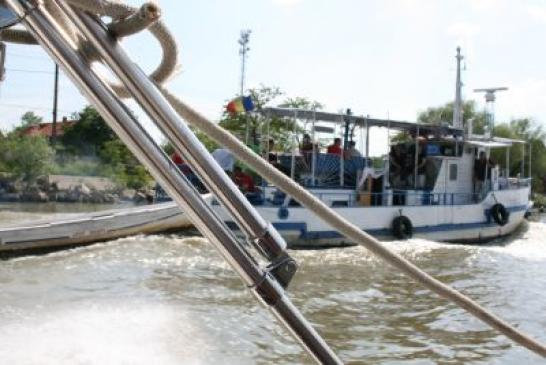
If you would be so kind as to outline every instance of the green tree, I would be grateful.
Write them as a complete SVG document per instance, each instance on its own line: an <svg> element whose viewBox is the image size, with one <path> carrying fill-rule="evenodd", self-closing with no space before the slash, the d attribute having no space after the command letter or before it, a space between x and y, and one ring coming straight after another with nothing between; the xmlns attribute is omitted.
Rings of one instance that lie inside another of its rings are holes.
<svg viewBox="0 0 546 365"><path fill-rule="evenodd" d="M284 94L278 87L268 87L263 85L258 88L248 90L255 106L255 113L243 113L231 114L225 111L219 124L224 128L228 130L243 141L246 141L247 129L248 124L248 137L249 144L256 152L260 153L260 146L267 142L267 138L275 140L277 150L288 150L292 143L294 131L298 135L302 133L303 129L301 125L295 124L293 119L289 118L280 118L273 116L268 116L262 112L267 105L274 105L276 100ZM318 110L322 109L322 104L302 97L288 98L278 106L285 107L308 109L316 108Z"/></svg>
<svg viewBox="0 0 546 365"><path fill-rule="evenodd" d="M21 116L21 127L24 128L31 126L39 125L39 124L43 122L43 118L39 116L37 116L34 112L30 111L28 111Z"/></svg>
<svg viewBox="0 0 546 365"><path fill-rule="evenodd" d="M440 125L445 124L451 125L453 119L454 103L450 102L437 107L431 107L422 112L419 113L417 120L419 123ZM475 101L465 101L463 104L463 124L466 126L469 120L472 120L474 134L484 134L486 123L486 115L485 110L478 110Z"/></svg>
<svg viewBox="0 0 546 365"><path fill-rule="evenodd" d="M532 154L531 166L532 164L533 191L543 193L545 190L544 182L546 181L546 149L545 144L546 138L546 134L541 127L536 125L533 120L526 118L514 119L507 123L497 123L493 132L494 136L526 141L527 145L515 144L509 149L509 157L510 163L509 170L511 176L514 176L521 171L522 162L527 175L529 169L529 145L531 146ZM451 123L453 116L453 103L447 103L441 106L429 108L418 115L418 121L422 123L431 124L438 124ZM466 126L468 120L473 119L473 134L484 134L486 123L486 114L485 110L478 110L474 101L466 101L463 106L463 122ZM491 158L498 163L503 169L505 168L506 154L506 149L491 149ZM406 136L400 134L395 137L396 140L402 140ZM523 150L524 146L526 148L525 153L525 160Z"/></svg>
<svg viewBox="0 0 546 365"><path fill-rule="evenodd" d="M448 102L448 103L435 107L430 107L418 114L417 119L418 123L437 125L451 125L453 120L454 102ZM473 134L484 134L486 123L486 114L484 110L478 110L474 101L465 101L463 104L463 125L466 126L469 120L472 120L473 128ZM411 139L410 134L404 131L396 134L391 138L391 143L406 142Z"/></svg>
<svg viewBox="0 0 546 365"><path fill-rule="evenodd" d="M302 109L307 110L322 110L324 106L320 102L316 101L311 101L310 99L303 97L295 97L293 98L287 98L283 103L279 105L279 107L294 108Z"/></svg>
<svg viewBox="0 0 546 365"><path fill-rule="evenodd" d="M78 161L83 158L97 157L100 163L99 171L101 175L111 177L121 186L137 189L139 189L149 185L152 179L146 170L132 154L93 107L87 105L78 115L78 122L65 130L61 139L62 147L70 157L65 159L69 165L72 159ZM96 174L96 165L90 163L88 166L92 169L89 173Z"/></svg>
<svg viewBox="0 0 546 365"><path fill-rule="evenodd" d="M238 113L232 114L225 110L219 125L228 130L242 141L246 141L248 131L248 137L249 145L258 152L258 148L260 143L260 137L263 133L262 128L265 127L265 119L261 112L264 107L282 94L279 88L273 87L267 87L262 85L257 89L251 89L248 91L254 103L256 113Z"/></svg>
<svg viewBox="0 0 546 365"><path fill-rule="evenodd" d="M528 118L512 119L509 123L502 123L497 125L494 130L494 136L526 141L526 145L518 144L514 144L509 150L509 159L510 163L509 167L510 175L514 176L520 172L523 163L525 171L525 175L528 176L529 168L529 145L532 152L531 158L532 184L534 192L541 193L545 192L544 182L546 177L546 148L545 143L546 139L546 135L541 126L537 126L535 122ZM491 152L492 159L499 164L502 169L506 167L506 149L493 149ZM525 147L525 153L522 151Z"/></svg>
<svg viewBox="0 0 546 365"><path fill-rule="evenodd" d="M77 123L65 129L61 141L67 152L75 155L86 156L93 156L97 155L103 145L107 142L117 139L116 135L106 123L97 111L92 106L87 106L78 114Z"/></svg>
<svg viewBox="0 0 546 365"><path fill-rule="evenodd" d="M54 163L54 152L45 138L38 136L21 136L16 133L12 133L2 140L0 147L0 164L6 172L13 174L14 177L22 180L28 184L32 184L38 177L49 173L52 171Z"/></svg>
<svg viewBox="0 0 546 365"><path fill-rule="evenodd" d="M100 158L103 165L103 173L113 178L118 184L129 188L136 189L144 188L150 185L152 179L147 171L132 154L119 138L104 143L99 153Z"/></svg>

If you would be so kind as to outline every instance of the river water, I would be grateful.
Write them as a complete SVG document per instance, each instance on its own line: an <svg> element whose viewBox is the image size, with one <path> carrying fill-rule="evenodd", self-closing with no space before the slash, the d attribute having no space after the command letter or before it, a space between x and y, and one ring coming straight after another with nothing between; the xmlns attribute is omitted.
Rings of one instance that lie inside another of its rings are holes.
<svg viewBox="0 0 546 365"><path fill-rule="evenodd" d="M0 358L3 364L313 364L310 360L275 321L268 311L257 304L238 278L222 260L207 241L199 237L157 235L135 237L39 256L23 257L0 262ZM544 360L499 335L451 304L430 293L375 258L361 247L316 251L292 251L300 266L300 270L289 290L292 299L347 364L544 364ZM464 292L513 324L546 343L546 222L527 222L511 239L484 246L444 244L415 239L404 242L391 242L387 245L443 281ZM31 209L17 213L3 209L0 219L5 222L52 214Z"/></svg>

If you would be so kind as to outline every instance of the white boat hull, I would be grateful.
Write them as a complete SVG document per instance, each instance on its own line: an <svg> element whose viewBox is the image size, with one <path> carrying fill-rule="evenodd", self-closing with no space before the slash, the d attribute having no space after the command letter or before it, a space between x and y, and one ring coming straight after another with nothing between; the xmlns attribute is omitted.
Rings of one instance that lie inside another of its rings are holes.
<svg viewBox="0 0 546 365"><path fill-rule="evenodd" d="M521 224L528 209L529 187L513 190L497 191L488 194L481 203L462 205L381 206L371 206L337 207L333 209L350 222L379 239L388 240L395 240L392 231L392 222L396 217L403 215L409 218L413 227L413 237L423 238L434 241L465 242L482 242L510 234ZM290 247L299 248L315 248L348 245L354 244L336 231L304 207L284 207L263 205L255 207L263 217L274 225L285 239ZM503 204L509 213L508 222L502 226L495 222L488 211L496 203ZM212 206L233 230L238 229L225 210L219 205ZM281 209L285 209L283 214L279 214Z"/></svg>

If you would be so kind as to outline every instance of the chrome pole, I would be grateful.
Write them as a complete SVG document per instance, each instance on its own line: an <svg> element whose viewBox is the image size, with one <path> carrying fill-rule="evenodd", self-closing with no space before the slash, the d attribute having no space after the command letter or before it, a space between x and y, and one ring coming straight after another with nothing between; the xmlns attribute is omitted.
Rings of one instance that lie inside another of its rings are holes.
<svg viewBox="0 0 546 365"><path fill-rule="evenodd" d="M506 168L505 173L506 178L509 178L510 176L510 151L511 151L510 147L507 147L505 151L506 164Z"/></svg>
<svg viewBox="0 0 546 365"><path fill-rule="evenodd" d="M187 214L204 236L211 241L259 300L271 309L275 315L299 341L302 345L318 362L328 364L342 363L324 341L293 305L275 278L269 273L263 270L241 246L234 235L216 215L175 165L142 127L128 109L112 91L110 87L96 74L83 54L38 1L12 0L5 0L8 6L18 15L25 26L94 106L132 152L148 169L154 177L162 184L177 203Z"/></svg>
<svg viewBox="0 0 546 365"><path fill-rule="evenodd" d="M291 161L290 176L293 181L295 178L295 170L296 166L295 162L296 156L296 152L295 148L296 142L296 129L298 117L297 110L298 109L294 110L294 116L292 128L292 137L290 141L291 155Z"/></svg>
<svg viewBox="0 0 546 365"><path fill-rule="evenodd" d="M529 178L532 178L533 176L532 163L533 165L533 142L531 139L529 142Z"/></svg>
<svg viewBox="0 0 546 365"><path fill-rule="evenodd" d="M286 252L286 243L273 226L262 218L234 183L220 167L163 95L159 92L156 86L128 56L118 41L108 34L106 27L95 18L82 12L75 11L68 5L59 0L59 5L93 46L106 63L152 120L156 123L161 132L169 139L177 151L185 157L191 167L203 181L206 187L219 199L249 240L257 250L270 260L285 261L290 258ZM291 260L292 270L296 271L295 261Z"/></svg>
<svg viewBox="0 0 546 365"><path fill-rule="evenodd" d="M316 173L316 164L317 152L315 146L315 136L316 114L316 106L314 106L313 108L313 112L312 133L311 139L312 147L312 157L311 164L312 186L315 187L316 185L315 179Z"/></svg>
<svg viewBox="0 0 546 365"><path fill-rule="evenodd" d="M521 167L521 173L520 175L522 179L525 178L525 166L526 152L525 143L522 143L522 150Z"/></svg>

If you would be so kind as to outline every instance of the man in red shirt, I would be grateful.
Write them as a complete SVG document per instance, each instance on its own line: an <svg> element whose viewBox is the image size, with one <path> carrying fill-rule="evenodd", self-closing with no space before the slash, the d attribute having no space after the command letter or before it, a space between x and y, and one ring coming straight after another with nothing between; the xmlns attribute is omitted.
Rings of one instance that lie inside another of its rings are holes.
<svg viewBox="0 0 546 365"><path fill-rule="evenodd" d="M335 138L333 144L327 147L327 153L329 154L342 155L343 151L341 145L341 138Z"/></svg>
<svg viewBox="0 0 546 365"><path fill-rule="evenodd" d="M171 155L171 159L185 175L191 174L192 172L190 168L180 154L179 155L176 151Z"/></svg>
<svg viewBox="0 0 546 365"><path fill-rule="evenodd" d="M235 166L233 172L233 179L235 183L243 192L247 192L251 193L256 192L256 187L253 178L249 175L243 172L240 166Z"/></svg>
<svg viewBox="0 0 546 365"><path fill-rule="evenodd" d="M181 156L176 152L175 152L171 155L171 159L176 165L180 165L185 163L185 162Z"/></svg>

